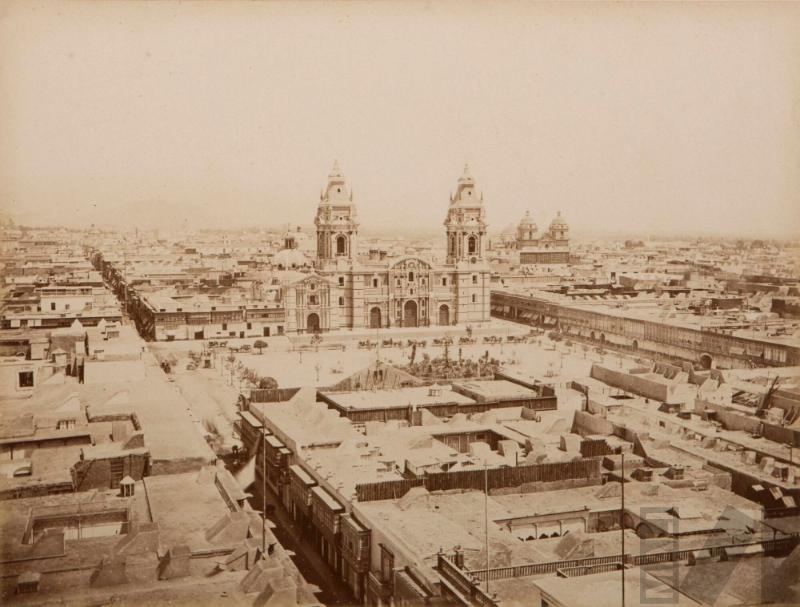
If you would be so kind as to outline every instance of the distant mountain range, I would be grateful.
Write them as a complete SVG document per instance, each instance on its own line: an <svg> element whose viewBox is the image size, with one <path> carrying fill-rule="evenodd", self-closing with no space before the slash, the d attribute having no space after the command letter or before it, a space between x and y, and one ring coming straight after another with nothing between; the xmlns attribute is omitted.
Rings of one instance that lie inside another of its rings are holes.
<svg viewBox="0 0 800 607"><path fill-rule="evenodd" d="M299 223L285 221L285 217L295 215L293 205L280 205L271 212L267 204L260 213L240 208L237 203L205 205L150 200L118 204L92 204L74 208L64 205L52 213L36 209L0 209L0 226L10 220L17 225L80 228L93 226L102 228L181 229L195 230L206 228L230 229L249 228L263 228L279 231ZM614 240L633 238L693 240L705 237L722 237L726 235L700 229L681 231L637 231L594 227L587 230L572 226L571 238ZM438 223L422 225L411 223L383 225L371 221L371 225L364 224L360 232L363 237L375 237L444 238L444 230ZM796 239L793 233L767 235L743 232L729 237ZM498 225L490 226L489 234L493 239L516 224L498 221ZM298 224L307 232L313 230L313 224L306 218Z"/></svg>

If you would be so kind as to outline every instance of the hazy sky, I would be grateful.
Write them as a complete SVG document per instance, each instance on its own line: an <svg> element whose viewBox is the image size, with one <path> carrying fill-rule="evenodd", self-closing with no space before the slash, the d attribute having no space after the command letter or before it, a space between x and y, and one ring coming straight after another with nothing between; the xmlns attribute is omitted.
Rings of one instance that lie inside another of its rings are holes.
<svg viewBox="0 0 800 607"><path fill-rule="evenodd" d="M786 234L800 232L800 4L669 4L355 3L25 3L0 3L0 205L24 221L68 225L130 221L144 225L180 221L184 214L188 224L263 225L312 221L321 187L335 157L353 186L363 227L422 226L439 230L455 183L467 161L483 193L492 230L517 222L528 208L541 227L560 209L575 230L679 230Z"/></svg>

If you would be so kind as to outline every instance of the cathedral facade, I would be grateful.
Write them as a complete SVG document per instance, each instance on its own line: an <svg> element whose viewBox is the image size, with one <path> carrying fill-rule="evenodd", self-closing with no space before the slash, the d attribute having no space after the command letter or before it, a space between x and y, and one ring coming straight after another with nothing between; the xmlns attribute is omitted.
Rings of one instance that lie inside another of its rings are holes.
<svg viewBox="0 0 800 607"><path fill-rule="evenodd" d="M516 247L519 252L519 261L520 265L557 264L568 264L570 252L569 243L569 227L559 211L547 230L540 233L536 224L528 211L517 226Z"/></svg>
<svg viewBox="0 0 800 607"><path fill-rule="evenodd" d="M287 331L313 333L339 329L476 325L489 321L490 273L485 253L487 227L482 195L478 194L474 181L466 167L450 200L445 220L446 261L442 264L433 264L418 257L406 256L395 258L359 258L358 239L359 223L353 197L336 163L321 194L314 223L316 227L316 252L313 271L285 285L283 294Z"/></svg>

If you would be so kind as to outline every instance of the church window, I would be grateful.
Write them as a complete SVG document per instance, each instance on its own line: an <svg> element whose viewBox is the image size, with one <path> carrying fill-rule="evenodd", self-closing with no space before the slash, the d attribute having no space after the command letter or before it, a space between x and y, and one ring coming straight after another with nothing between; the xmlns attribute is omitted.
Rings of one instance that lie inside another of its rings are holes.
<svg viewBox="0 0 800 607"><path fill-rule="evenodd" d="M476 294L472 294L472 303L476 303Z"/></svg>
<svg viewBox="0 0 800 607"><path fill-rule="evenodd" d="M402 279L398 278L396 280L396 285L397 287L401 287L401 280Z"/></svg>
<svg viewBox="0 0 800 607"><path fill-rule="evenodd" d="M310 305L316 305L318 304L318 300L317 295L312 294L311 296L310 294L308 300Z"/></svg>
<svg viewBox="0 0 800 607"><path fill-rule="evenodd" d="M315 283L311 283L310 286L310 290L314 291L316 289L316 285Z"/></svg>
<svg viewBox="0 0 800 607"><path fill-rule="evenodd" d="M338 236L336 239L336 255L346 255L346 238L343 236Z"/></svg>
<svg viewBox="0 0 800 607"><path fill-rule="evenodd" d="M338 278L338 282L340 286L344 286L344 278L343 276L339 276Z"/></svg>
<svg viewBox="0 0 800 607"><path fill-rule="evenodd" d="M414 273L413 271L408 273L408 281L412 282L414 279Z"/></svg>
<svg viewBox="0 0 800 607"><path fill-rule="evenodd" d="M477 284L478 282L478 276L475 274L473 274L472 277L472 284Z"/></svg>
<svg viewBox="0 0 800 607"><path fill-rule="evenodd" d="M469 254L473 254L477 252L477 238L474 236L470 236L468 240L468 252Z"/></svg>
<svg viewBox="0 0 800 607"><path fill-rule="evenodd" d="M377 288L379 286L378 283L378 278L373 278L372 280L372 284L373 288Z"/></svg>
<svg viewBox="0 0 800 607"><path fill-rule="evenodd" d="M343 306L345 305L344 301L345 303L344 297L340 296L339 299L339 306Z"/></svg>
<svg viewBox="0 0 800 607"><path fill-rule="evenodd" d="M442 286L447 286L447 279L446 277L442 277Z"/></svg>

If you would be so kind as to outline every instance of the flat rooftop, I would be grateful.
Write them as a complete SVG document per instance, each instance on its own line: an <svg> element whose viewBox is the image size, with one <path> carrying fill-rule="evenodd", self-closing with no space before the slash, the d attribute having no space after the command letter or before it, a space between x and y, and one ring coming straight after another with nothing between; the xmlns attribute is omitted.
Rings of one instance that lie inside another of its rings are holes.
<svg viewBox="0 0 800 607"><path fill-rule="evenodd" d="M540 395L534 390L507 380L477 380L475 381L463 381L453 382L454 389L461 390L469 395L473 395L483 401L497 401L536 398Z"/></svg>
<svg viewBox="0 0 800 607"><path fill-rule="evenodd" d="M453 390L451 386L439 386L433 387L421 386L419 387L407 387L395 389L350 391L346 392L329 392L321 391L322 395L342 408L356 410L378 408L407 408L414 405L420 406L444 404L474 404L475 400Z"/></svg>
<svg viewBox="0 0 800 607"><path fill-rule="evenodd" d="M587 576L563 578L559 577L540 578L534 582L541 594L542 598L548 597L557 604L566 607L582 607L587 604L587 599L590 595L592 607L618 607L621 603L621 574L617 572L607 572ZM626 571L625 586L626 605L633 607L646 607L656 604L666 604L672 607L683 607L700 606L698 602L680 593L656 578L649 575L646 571L636 568ZM504 604L502 597L502 585L496 587L501 598L500 605ZM517 582L525 578L516 578Z"/></svg>
<svg viewBox="0 0 800 607"><path fill-rule="evenodd" d="M12 398L0 399L0 406L5 418L12 418L29 414L50 417L76 417L86 419L85 408L93 413L100 412L105 415L118 415L123 418L135 413L144 435L145 443L155 461L195 460L199 463L214 461L215 455L202 437L202 430L188 414L189 404L173 384L169 382L152 357L145 357L145 381L120 381L94 384L80 383L73 377L65 377L61 384L46 382L36 387L29 399ZM59 412L62 406L74 397L79 401L79 409ZM95 443L102 441L103 431L111 428L107 426L97 426L97 432L91 431ZM87 425L90 430L95 426L94 422ZM98 361L97 365L107 364Z"/></svg>

